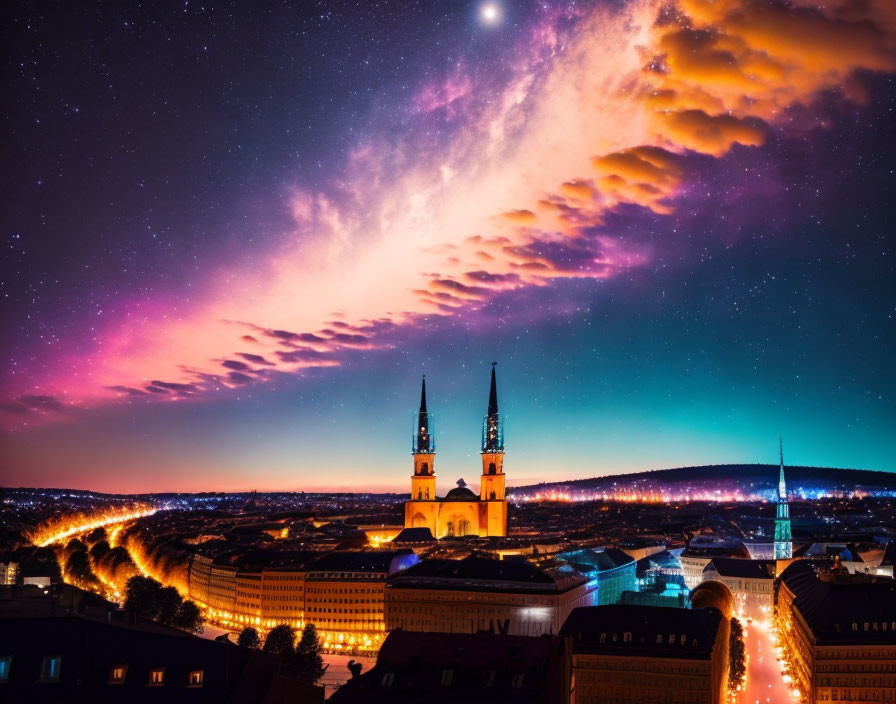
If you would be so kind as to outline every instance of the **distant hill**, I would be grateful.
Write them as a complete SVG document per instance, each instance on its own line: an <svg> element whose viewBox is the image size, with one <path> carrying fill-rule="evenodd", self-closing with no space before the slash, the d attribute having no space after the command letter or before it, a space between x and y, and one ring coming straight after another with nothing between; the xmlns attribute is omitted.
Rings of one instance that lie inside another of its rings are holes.
<svg viewBox="0 0 896 704"><path fill-rule="evenodd" d="M751 489L756 492L775 490L778 479L778 465L766 464L727 464L676 468L536 484L509 488L507 493L522 494L555 490L562 491L599 491L629 487L638 488L687 485L703 488ZM797 466L784 466L788 487L812 490L831 490L896 491L896 473L866 470Z"/></svg>

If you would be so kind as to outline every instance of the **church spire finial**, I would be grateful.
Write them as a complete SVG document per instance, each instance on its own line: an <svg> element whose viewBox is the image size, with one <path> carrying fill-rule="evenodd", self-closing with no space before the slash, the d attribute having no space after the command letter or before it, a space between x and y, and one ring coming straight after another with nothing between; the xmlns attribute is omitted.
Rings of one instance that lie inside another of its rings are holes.
<svg viewBox="0 0 896 704"><path fill-rule="evenodd" d="M491 375L490 390L487 415L492 416L498 414L498 406L496 384L496 375L495 368L498 362L492 362Z"/></svg>

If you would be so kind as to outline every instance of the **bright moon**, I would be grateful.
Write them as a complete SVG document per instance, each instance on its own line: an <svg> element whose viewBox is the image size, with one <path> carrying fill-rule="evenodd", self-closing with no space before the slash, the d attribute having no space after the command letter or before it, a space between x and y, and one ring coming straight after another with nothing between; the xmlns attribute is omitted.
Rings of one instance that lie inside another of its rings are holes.
<svg viewBox="0 0 896 704"><path fill-rule="evenodd" d="M484 21L489 24L493 24L497 22L500 14L498 6L492 3L490 3L483 6L481 10L481 16Z"/></svg>

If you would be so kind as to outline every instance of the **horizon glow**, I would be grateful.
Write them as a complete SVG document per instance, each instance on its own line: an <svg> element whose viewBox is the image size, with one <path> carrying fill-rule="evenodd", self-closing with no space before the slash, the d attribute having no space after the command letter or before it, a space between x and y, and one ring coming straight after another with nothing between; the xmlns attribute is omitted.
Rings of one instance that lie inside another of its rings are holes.
<svg viewBox="0 0 896 704"><path fill-rule="evenodd" d="M251 30L232 35L251 60L244 66L231 55L220 16L127 17L108 41L135 61L156 49L160 25L173 35L172 56L194 72L128 73L128 60L113 68L121 110L101 121L107 87L88 84L73 89L53 78L54 61L19 26L12 47L36 62L21 66L11 91L20 142L4 172L22 175L5 218L17 264L9 279L7 367L1 387L4 485L49 485L117 492L405 487L410 470L406 435L421 373L426 373L438 426L438 488L478 477L478 426L487 398L487 362L497 359L502 412L507 416L508 485L705 463L773 461L779 433L795 464L896 470L896 450L887 439L896 425L892 239L885 195L891 188L893 75L896 70L896 11L883 3L750 3L679 0L674 7L658 2L476 6L478 17L446 5L393 16L353 37L361 17L336 9L326 18L285 10L274 38L304 37L292 48L255 44ZM60 53L84 60L75 36L60 41ZM28 97L37 78L52 97L34 106ZM59 28L35 19L37 37L52 38ZM40 146L46 142L62 155L58 170ZM234 24L261 27L262 17L249 13ZM189 38L209 30L199 51Z"/></svg>

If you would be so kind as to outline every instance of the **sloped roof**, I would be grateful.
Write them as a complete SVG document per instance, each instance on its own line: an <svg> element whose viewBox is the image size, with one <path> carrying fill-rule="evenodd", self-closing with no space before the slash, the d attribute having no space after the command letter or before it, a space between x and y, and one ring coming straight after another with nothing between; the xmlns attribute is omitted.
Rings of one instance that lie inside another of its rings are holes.
<svg viewBox="0 0 896 704"><path fill-rule="evenodd" d="M733 577L755 579L764 579L773 580L775 576L775 560L756 560L733 558L724 558L719 557L711 559L704 568L703 572L716 571L721 577Z"/></svg>
<svg viewBox="0 0 896 704"><path fill-rule="evenodd" d="M896 633L891 626L896 620L896 582L891 580L876 582L858 581L833 582L821 580L811 565L805 561L797 561L788 566L779 578L794 595L794 604L814 634L817 643L896 643ZM889 629L883 630L881 623L888 623Z"/></svg>
<svg viewBox="0 0 896 704"><path fill-rule="evenodd" d="M571 638L573 653L602 653L620 655L698 659L710 659L722 615L716 609L687 609L639 605L616 604L603 606L581 607L574 609L560 630L560 635Z"/></svg>
<svg viewBox="0 0 896 704"><path fill-rule="evenodd" d="M431 531L428 527L417 527L413 528L406 528L399 532L393 540L394 543L409 543L434 542L435 539Z"/></svg>

